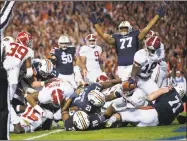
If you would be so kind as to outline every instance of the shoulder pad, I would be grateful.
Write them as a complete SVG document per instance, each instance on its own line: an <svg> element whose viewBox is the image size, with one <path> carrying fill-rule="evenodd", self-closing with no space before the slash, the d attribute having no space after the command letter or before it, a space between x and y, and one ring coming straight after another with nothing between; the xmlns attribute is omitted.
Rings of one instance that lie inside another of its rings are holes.
<svg viewBox="0 0 187 141"><path fill-rule="evenodd" d="M146 61L146 54L145 49L140 49L142 50L137 51L134 56L134 61L140 65L142 66Z"/></svg>

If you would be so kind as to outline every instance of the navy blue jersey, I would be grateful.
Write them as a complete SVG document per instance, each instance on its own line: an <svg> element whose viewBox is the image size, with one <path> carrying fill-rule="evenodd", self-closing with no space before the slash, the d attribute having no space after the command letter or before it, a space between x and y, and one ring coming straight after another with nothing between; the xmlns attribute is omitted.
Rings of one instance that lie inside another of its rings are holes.
<svg viewBox="0 0 187 141"><path fill-rule="evenodd" d="M167 125L171 124L179 113L183 111L183 103L179 95L175 89L173 88L172 90L167 93L162 95L157 99L156 100L154 104L153 103L153 107L157 110L158 113L159 125Z"/></svg>
<svg viewBox="0 0 187 141"><path fill-rule="evenodd" d="M89 130L100 129L105 127L105 122L104 124L105 118L104 116L97 113L92 113L87 115L89 115L90 124L89 129Z"/></svg>
<svg viewBox="0 0 187 141"><path fill-rule="evenodd" d="M93 106L88 100L88 95L90 91L95 90L102 91L103 87L102 89L102 86L96 83L94 83L84 88L83 92L77 97L73 99L71 106L77 106L79 109L84 111L88 113L93 113L98 112L99 109L100 111L100 108Z"/></svg>
<svg viewBox="0 0 187 141"><path fill-rule="evenodd" d="M90 125L88 129L86 130L91 130L104 128L104 123L105 119L104 116L101 115L97 113L90 113L92 114L88 114L90 122ZM78 127L77 129L76 127L73 123L73 116L70 116L64 123L64 127L66 131L79 131Z"/></svg>
<svg viewBox="0 0 187 141"><path fill-rule="evenodd" d="M54 78L58 77L59 73L56 69L53 69L50 75L50 78Z"/></svg>
<svg viewBox="0 0 187 141"><path fill-rule="evenodd" d="M60 74L65 75L69 75L73 73L73 61L75 57L75 47L70 47L65 50L57 49L56 48L53 55L55 56L57 60L56 63L56 69L58 70Z"/></svg>
<svg viewBox="0 0 187 141"><path fill-rule="evenodd" d="M140 32L138 31L140 30L135 30L137 31L133 31L126 35L117 34L113 34L112 36L115 40L115 47L118 58L118 66L124 66L131 65L133 64L134 56L139 47L139 41L138 36Z"/></svg>

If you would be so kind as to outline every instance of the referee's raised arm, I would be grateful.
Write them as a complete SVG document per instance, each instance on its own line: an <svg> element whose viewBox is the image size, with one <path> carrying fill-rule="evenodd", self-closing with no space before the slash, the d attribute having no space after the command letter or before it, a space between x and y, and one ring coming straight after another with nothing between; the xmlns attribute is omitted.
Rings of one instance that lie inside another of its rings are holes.
<svg viewBox="0 0 187 141"><path fill-rule="evenodd" d="M12 10L15 3L15 1L5 1L3 6L0 12L0 98L1 96L0 101L0 140L9 140L9 136L10 120L10 113L9 108L10 110L10 104L9 97L7 93L8 86L7 75L6 71L3 66L2 55L2 44L3 34L4 30L8 24L9 20L11 16Z"/></svg>
<svg viewBox="0 0 187 141"><path fill-rule="evenodd" d="M15 3L15 1L5 1L5 2L1 10L0 15L0 29L2 33L4 28L5 30L5 28L8 24L8 22L10 18L13 7Z"/></svg>

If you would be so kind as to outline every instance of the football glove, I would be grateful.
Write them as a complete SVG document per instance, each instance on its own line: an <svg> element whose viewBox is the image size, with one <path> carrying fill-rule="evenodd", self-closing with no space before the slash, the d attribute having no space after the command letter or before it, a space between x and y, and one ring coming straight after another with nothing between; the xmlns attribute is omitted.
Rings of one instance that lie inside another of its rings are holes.
<svg viewBox="0 0 187 141"><path fill-rule="evenodd" d="M162 4L156 11L156 13L160 16L158 17L163 17L165 13L165 10Z"/></svg>

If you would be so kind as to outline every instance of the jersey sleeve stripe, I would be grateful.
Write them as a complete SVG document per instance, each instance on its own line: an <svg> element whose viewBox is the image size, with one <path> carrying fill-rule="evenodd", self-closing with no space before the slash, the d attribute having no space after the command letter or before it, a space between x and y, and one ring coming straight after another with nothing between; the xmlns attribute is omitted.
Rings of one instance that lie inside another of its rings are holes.
<svg viewBox="0 0 187 141"><path fill-rule="evenodd" d="M134 64L139 67L141 67L141 66L138 62L134 61Z"/></svg>

